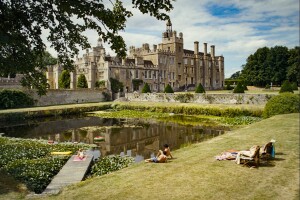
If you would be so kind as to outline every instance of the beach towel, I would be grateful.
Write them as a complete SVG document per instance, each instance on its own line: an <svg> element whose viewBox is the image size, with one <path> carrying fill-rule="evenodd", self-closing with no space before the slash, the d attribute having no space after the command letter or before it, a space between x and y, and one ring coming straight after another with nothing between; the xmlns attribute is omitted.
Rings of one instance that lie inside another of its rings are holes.
<svg viewBox="0 0 300 200"><path fill-rule="evenodd" d="M82 157L82 159L77 156L75 156L73 160L74 161L85 161L87 157L86 155L83 159Z"/></svg>

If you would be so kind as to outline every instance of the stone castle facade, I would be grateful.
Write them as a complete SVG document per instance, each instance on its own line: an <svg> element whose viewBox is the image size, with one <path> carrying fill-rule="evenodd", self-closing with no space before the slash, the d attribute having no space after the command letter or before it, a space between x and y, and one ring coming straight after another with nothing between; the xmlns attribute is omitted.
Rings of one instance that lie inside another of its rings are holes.
<svg viewBox="0 0 300 200"><path fill-rule="evenodd" d="M77 58L75 62L76 68L74 72L71 72L71 81L70 88L75 90L77 78L80 74L84 74L88 83L88 88L95 88L96 81L104 81L106 88L110 89L110 78L114 78L123 83L125 92L141 91L145 83L148 83L152 92L163 92L165 87L170 84L174 91L180 91L193 90L200 82L206 90L222 89L224 85L224 56L215 56L215 46L211 45L210 53L207 52L207 43L204 43L204 51L199 53L199 41L194 42L194 50L190 50L184 49L184 43L183 34L172 31L172 25L169 20L166 25L166 31L162 33L162 44L154 45L151 50L148 43L143 44L142 47L137 48L132 45L129 49L129 56L125 59L121 59L117 57L112 57L106 54L105 49L99 37L97 47L93 47L90 52L88 48L82 58ZM57 65L48 68L47 77L51 88L57 89L59 77L63 68ZM134 84L135 80L141 84Z"/></svg>

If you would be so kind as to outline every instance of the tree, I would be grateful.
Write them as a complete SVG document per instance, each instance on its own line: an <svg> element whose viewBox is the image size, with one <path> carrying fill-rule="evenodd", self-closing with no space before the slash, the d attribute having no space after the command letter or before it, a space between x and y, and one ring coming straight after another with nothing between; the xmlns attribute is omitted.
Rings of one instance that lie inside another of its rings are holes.
<svg viewBox="0 0 300 200"><path fill-rule="evenodd" d="M59 78L59 88L61 88L65 89L70 88L70 75L69 71L65 70L63 70Z"/></svg>
<svg viewBox="0 0 300 200"><path fill-rule="evenodd" d="M244 89L243 85L239 82L235 88L234 87L233 93L244 93Z"/></svg>
<svg viewBox="0 0 300 200"><path fill-rule="evenodd" d="M233 73L230 78L231 79L239 79L240 75L241 75L241 71L236 71L238 72Z"/></svg>
<svg viewBox="0 0 300 200"><path fill-rule="evenodd" d="M291 84L287 79L286 81L284 81L279 92L280 93L289 92L294 93L293 88Z"/></svg>
<svg viewBox="0 0 300 200"><path fill-rule="evenodd" d="M243 67L240 78L250 85L260 86L264 86L272 82L274 86L275 85L281 85L282 82L287 79L295 82L300 79L299 60L299 47L294 47L296 48L290 50L286 47L282 46L277 46L270 48L266 47L260 48L252 55L247 58L247 63Z"/></svg>
<svg viewBox="0 0 300 200"><path fill-rule="evenodd" d="M142 93L151 93L150 87L149 87L148 83L145 83L145 84L142 90Z"/></svg>
<svg viewBox="0 0 300 200"><path fill-rule="evenodd" d="M174 93L173 89L172 88L168 83L164 90L164 93Z"/></svg>
<svg viewBox="0 0 300 200"><path fill-rule="evenodd" d="M124 6L121 0L112 1L108 4L98 0L74 0L70 1L54 0L50 1L38 0L14 1L10 0L0 1L0 74L8 74L21 73L25 75L23 84L41 90L41 94L46 91L46 81L41 72L45 70L46 66L39 62L45 55L46 46L42 38L43 30L47 30L50 33L46 36L51 45L58 53L59 63L69 70L73 70L73 63L72 59L79 52L79 48L85 49L90 47L87 37L81 34L87 30L95 30L104 42L108 42L113 50L121 57L125 57L126 53L126 45L122 37L118 32L125 29L127 19L132 16L132 12L127 9L128 5ZM140 0L132 0L132 7L139 10L144 14L147 13L159 20L165 20L170 19L166 13L173 9L172 4L174 0L158 0L154 1Z"/></svg>
<svg viewBox="0 0 300 200"><path fill-rule="evenodd" d="M295 82L299 84L300 84L300 51L300 47L298 46L293 49L290 49L289 52L290 58L289 56L288 62L289 66L287 70L287 76L286 78L291 82Z"/></svg>
<svg viewBox="0 0 300 200"><path fill-rule="evenodd" d="M201 83L199 83L195 91L195 93L205 93L205 90Z"/></svg>
<svg viewBox="0 0 300 200"><path fill-rule="evenodd" d="M88 86L86 78L84 74L80 74L77 81L77 88L88 88Z"/></svg>

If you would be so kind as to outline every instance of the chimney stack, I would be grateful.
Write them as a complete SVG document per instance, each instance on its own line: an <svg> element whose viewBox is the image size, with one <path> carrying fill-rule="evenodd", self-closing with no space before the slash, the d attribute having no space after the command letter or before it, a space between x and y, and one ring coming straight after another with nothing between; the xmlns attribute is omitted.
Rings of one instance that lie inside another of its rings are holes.
<svg viewBox="0 0 300 200"><path fill-rule="evenodd" d="M211 45L211 57L215 57L215 46L213 45Z"/></svg>
<svg viewBox="0 0 300 200"><path fill-rule="evenodd" d="M207 43L203 43L204 45L204 56L208 55L207 54Z"/></svg>
<svg viewBox="0 0 300 200"><path fill-rule="evenodd" d="M196 41L194 43L194 54L197 55L198 55L199 51L199 43L200 42Z"/></svg>

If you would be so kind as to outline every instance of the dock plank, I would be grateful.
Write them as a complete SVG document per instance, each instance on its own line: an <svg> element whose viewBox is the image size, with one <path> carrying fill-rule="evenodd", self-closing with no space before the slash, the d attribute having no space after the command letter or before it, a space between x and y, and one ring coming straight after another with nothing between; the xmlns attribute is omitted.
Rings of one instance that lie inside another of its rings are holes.
<svg viewBox="0 0 300 200"><path fill-rule="evenodd" d="M71 156L71 157L56 176L55 176L51 182L47 187L42 194L46 195L51 194L58 194L63 187L76 183L77 183L83 180L85 175L86 174L93 159L93 155L88 154L86 159L82 161L74 161L75 155Z"/></svg>

